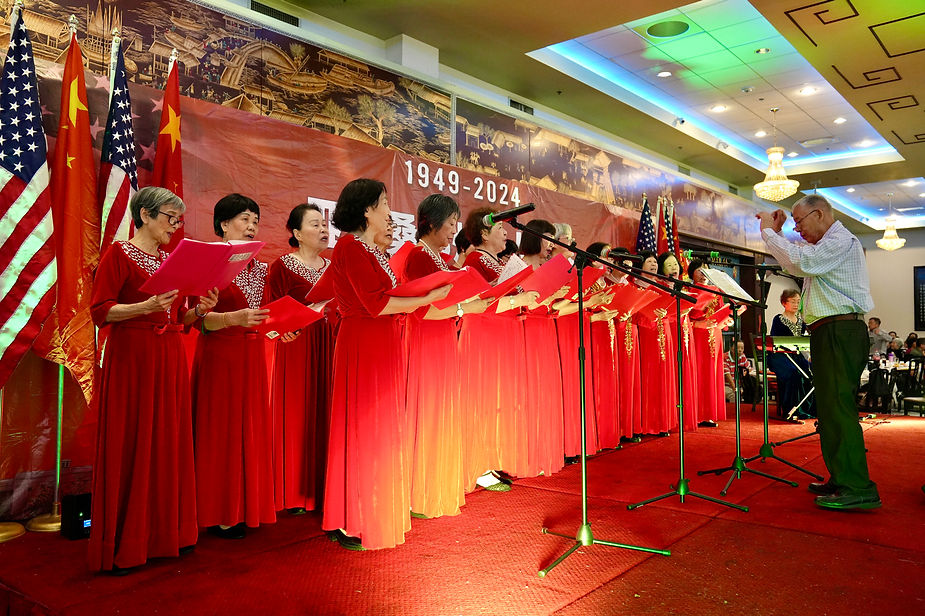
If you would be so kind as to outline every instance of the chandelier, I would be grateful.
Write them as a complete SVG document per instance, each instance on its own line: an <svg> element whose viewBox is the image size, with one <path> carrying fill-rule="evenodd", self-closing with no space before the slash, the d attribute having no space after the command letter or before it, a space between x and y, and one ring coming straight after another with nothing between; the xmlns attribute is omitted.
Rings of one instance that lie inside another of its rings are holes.
<svg viewBox="0 0 925 616"><path fill-rule="evenodd" d="M774 146L766 150L769 161L769 165L764 181L754 185L754 192L756 196L769 201L778 202L796 193L799 186L798 181L788 179L782 163L784 148L776 145L776 123L773 117L780 108L772 108L772 128L774 135Z"/></svg>
<svg viewBox="0 0 925 616"><path fill-rule="evenodd" d="M905 239L898 236L896 228L897 217L892 214L892 197L893 193L888 193L890 200L889 208L890 214L885 220L885 228L883 237L876 241L877 246L882 249L888 251L893 251L903 247L905 243Z"/></svg>

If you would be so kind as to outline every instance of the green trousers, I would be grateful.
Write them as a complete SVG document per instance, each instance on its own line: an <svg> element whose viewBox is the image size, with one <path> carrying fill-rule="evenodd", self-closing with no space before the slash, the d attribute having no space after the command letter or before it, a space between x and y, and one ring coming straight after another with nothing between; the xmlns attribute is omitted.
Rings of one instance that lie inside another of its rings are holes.
<svg viewBox="0 0 925 616"><path fill-rule="evenodd" d="M818 415L821 451L833 484L839 487L841 493L876 491L876 486L870 479L862 429L859 422L856 398L860 377L868 358L869 343L866 324L860 320L842 320L825 323L811 333L810 346Z"/></svg>

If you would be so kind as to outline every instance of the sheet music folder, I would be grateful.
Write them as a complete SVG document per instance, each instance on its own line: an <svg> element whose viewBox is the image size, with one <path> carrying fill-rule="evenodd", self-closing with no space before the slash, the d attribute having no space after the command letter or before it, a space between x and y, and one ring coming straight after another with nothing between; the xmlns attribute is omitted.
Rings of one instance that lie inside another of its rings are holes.
<svg viewBox="0 0 925 616"><path fill-rule="evenodd" d="M250 262L265 243L260 241L204 242L183 238L173 251L150 278L140 287L141 291L155 295L178 289L181 295L204 296L213 288L225 289Z"/></svg>
<svg viewBox="0 0 925 616"><path fill-rule="evenodd" d="M704 267L700 270L710 283L724 293L731 296L745 301L756 302L756 300L725 272L718 269L712 269Z"/></svg>

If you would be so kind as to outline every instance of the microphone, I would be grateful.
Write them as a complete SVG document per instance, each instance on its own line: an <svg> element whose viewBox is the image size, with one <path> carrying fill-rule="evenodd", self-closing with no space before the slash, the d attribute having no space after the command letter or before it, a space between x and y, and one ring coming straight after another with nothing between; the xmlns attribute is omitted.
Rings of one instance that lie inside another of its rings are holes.
<svg viewBox="0 0 925 616"><path fill-rule="evenodd" d="M608 259L626 260L633 261L637 261L641 262L643 259L640 255L637 255L615 249L613 249L601 255L601 258Z"/></svg>
<svg viewBox="0 0 925 616"><path fill-rule="evenodd" d="M681 252L683 256L688 259L694 258L698 258L704 260L713 260L720 259L721 257L720 253L716 251L702 251L686 250Z"/></svg>
<svg viewBox="0 0 925 616"><path fill-rule="evenodd" d="M534 211L536 207L534 203L529 203L507 210L501 212L491 213L483 216L482 220L483 226L490 227L497 223L505 221L516 217L521 214Z"/></svg>

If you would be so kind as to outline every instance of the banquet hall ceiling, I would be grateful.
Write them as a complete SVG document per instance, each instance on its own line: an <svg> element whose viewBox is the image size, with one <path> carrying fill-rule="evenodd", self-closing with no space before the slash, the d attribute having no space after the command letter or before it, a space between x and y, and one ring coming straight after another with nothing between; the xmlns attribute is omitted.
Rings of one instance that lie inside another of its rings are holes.
<svg viewBox="0 0 925 616"><path fill-rule="evenodd" d="M881 228L892 191L892 205L902 217L899 226L925 226L925 46L925 0L703 0L694 4L677 0L608 0L504 2L493 0L278 0L267 2L284 10L296 6L385 41L401 33L439 49L440 64L567 115L734 185L748 187L764 178L764 149L776 142L794 153L787 172L806 192L816 188L841 202L841 211L873 228ZM633 77L607 89L560 62L558 69L533 57L550 47L580 50L592 59L589 66ZM666 22L687 22L688 28L680 37L651 37L649 25ZM668 111L700 121L681 123L666 118ZM718 104L726 107L721 117L709 111ZM779 107L771 127L770 108ZM771 50L766 56L754 54L763 48ZM654 76L670 71L667 80ZM711 140L702 135L723 135Z"/></svg>

